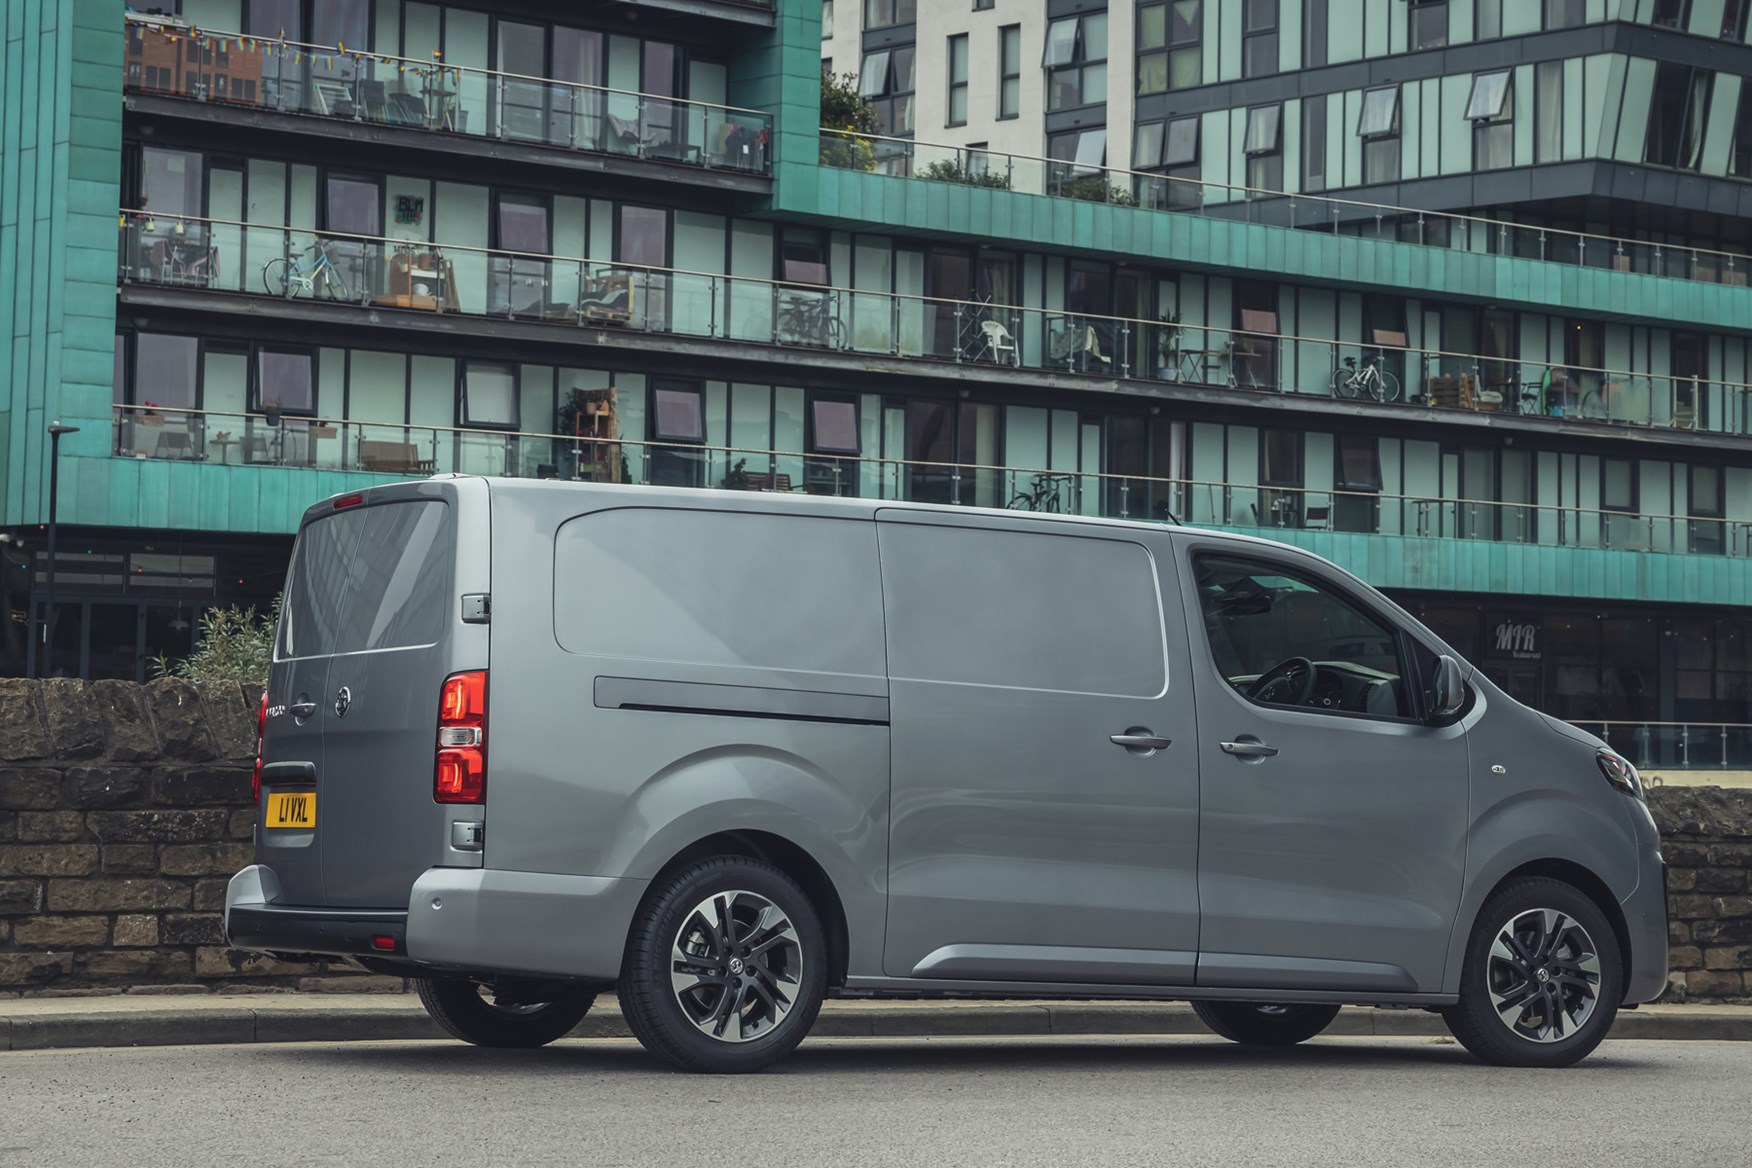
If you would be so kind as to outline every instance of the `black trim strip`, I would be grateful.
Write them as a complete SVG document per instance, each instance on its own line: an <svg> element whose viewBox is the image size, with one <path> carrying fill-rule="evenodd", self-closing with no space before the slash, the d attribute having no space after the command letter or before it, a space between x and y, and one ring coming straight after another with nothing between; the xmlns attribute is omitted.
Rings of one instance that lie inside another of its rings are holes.
<svg viewBox="0 0 1752 1168"><path fill-rule="evenodd" d="M618 677L597 677L594 686L594 704L601 708L759 718L858 725L888 725L890 704L885 696Z"/></svg>
<svg viewBox="0 0 1752 1168"><path fill-rule="evenodd" d="M623 703L613 708L631 711L723 716L756 719L863 726L889 726L889 721L841 717L779 713L732 709L719 709L690 706L670 706L636 703Z"/></svg>

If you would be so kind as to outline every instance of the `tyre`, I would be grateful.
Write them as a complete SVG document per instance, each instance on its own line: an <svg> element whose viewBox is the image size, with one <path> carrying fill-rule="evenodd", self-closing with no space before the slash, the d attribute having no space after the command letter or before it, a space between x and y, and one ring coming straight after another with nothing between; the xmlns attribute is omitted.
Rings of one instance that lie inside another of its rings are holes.
<svg viewBox="0 0 1752 1168"><path fill-rule="evenodd" d="M1347 369L1334 369L1330 379L1329 387L1333 396L1344 398L1355 398L1358 394L1358 387L1355 377Z"/></svg>
<svg viewBox="0 0 1752 1168"><path fill-rule="evenodd" d="M268 261L264 266L262 272L263 283L268 296L281 297L286 295L288 280L289 262L283 258Z"/></svg>
<svg viewBox="0 0 1752 1168"><path fill-rule="evenodd" d="M325 294L330 301L349 302L354 299L353 291L342 278L337 275L334 271L330 270L323 275L323 283Z"/></svg>
<svg viewBox="0 0 1752 1168"><path fill-rule="evenodd" d="M1192 1001L1192 1006L1201 1020L1219 1036L1244 1045L1293 1045L1314 1037L1324 1031L1338 1014L1340 1007L1335 1005L1299 1004L1281 1004L1229 1001Z"/></svg>
<svg viewBox="0 0 1752 1168"><path fill-rule="evenodd" d="M696 862L655 883L633 921L618 987L622 1010L635 1037L654 1056L682 1070L707 1073L736 1073L760 1070L791 1052L812 1028L825 994L827 950L818 914L798 884L769 864L741 857L717 857Z"/></svg>
<svg viewBox="0 0 1752 1168"><path fill-rule="evenodd" d="M830 317L826 319L824 331L826 345L831 349L838 350L845 348L842 322L836 317Z"/></svg>
<svg viewBox="0 0 1752 1168"><path fill-rule="evenodd" d="M1480 1060L1504 1066L1557 1067L1572 1065L1594 1050L1610 1030L1623 992L1622 958L1613 928L1597 905L1576 887L1544 876L1515 880L1492 895L1481 910L1466 947L1457 1003L1442 1012L1454 1037Z"/></svg>
<svg viewBox="0 0 1752 1168"><path fill-rule="evenodd" d="M1381 401L1386 402L1396 402L1400 400L1401 386L1396 374L1381 369L1375 391Z"/></svg>
<svg viewBox="0 0 1752 1168"><path fill-rule="evenodd" d="M436 1022L453 1037L478 1046L504 1048L537 1048L559 1039L576 1027L593 1004L594 994L586 990L573 990L551 1002L510 1005L501 1005L490 999L493 991L465 978L416 979L415 984L422 1003Z"/></svg>

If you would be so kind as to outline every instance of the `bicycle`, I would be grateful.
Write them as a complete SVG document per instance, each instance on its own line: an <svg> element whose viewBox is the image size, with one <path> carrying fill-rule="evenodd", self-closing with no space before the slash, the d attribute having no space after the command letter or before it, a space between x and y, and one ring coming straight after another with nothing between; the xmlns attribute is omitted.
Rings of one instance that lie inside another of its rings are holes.
<svg viewBox="0 0 1752 1168"><path fill-rule="evenodd" d="M1343 357L1343 367L1334 370L1330 379L1330 390L1334 396L1353 399L1364 396L1383 402L1399 401L1401 391L1400 382L1394 374L1381 367L1381 356L1377 354L1365 359L1359 370L1356 357Z"/></svg>
<svg viewBox="0 0 1752 1168"><path fill-rule="evenodd" d="M283 257L270 260L263 266L262 277L265 289L270 296L285 297L290 289L297 289L314 298L319 279L330 300L349 301L356 298L354 289L338 268L330 252L331 241L319 240L301 254L306 257L314 253L316 258L308 266L297 256L288 259Z"/></svg>
<svg viewBox="0 0 1752 1168"><path fill-rule="evenodd" d="M837 349L842 347L843 326L838 317L830 313L827 296L803 293L787 296L782 304L778 319L778 331L797 343L811 344Z"/></svg>
<svg viewBox="0 0 1752 1168"><path fill-rule="evenodd" d="M1032 476L1032 490L1018 489L1007 504L1007 508L1059 514L1064 511L1061 496L1061 488L1072 480L1073 475L1048 473Z"/></svg>

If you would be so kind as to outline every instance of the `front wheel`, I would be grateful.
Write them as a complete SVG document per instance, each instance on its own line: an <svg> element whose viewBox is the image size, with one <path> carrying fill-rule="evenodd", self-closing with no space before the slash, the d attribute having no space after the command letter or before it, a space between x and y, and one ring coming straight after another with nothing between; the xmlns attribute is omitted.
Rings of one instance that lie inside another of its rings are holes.
<svg viewBox="0 0 1752 1168"><path fill-rule="evenodd" d="M1246 1045L1293 1045L1314 1037L1324 1031L1337 1016L1340 1007L1335 1005L1283 1004L1225 1001L1192 1001L1193 1010L1209 1028L1221 1037Z"/></svg>
<svg viewBox="0 0 1752 1168"><path fill-rule="evenodd" d="M268 295L276 297L284 297L287 293L289 264L285 258L269 260L263 267L262 276L264 287Z"/></svg>
<svg viewBox="0 0 1752 1168"><path fill-rule="evenodd" d="M633 1034L650 1053L680 1069L710 1074L758 1071L790 1053L811 1030L825 994L827 953L823 930L814 907L796 882L769 864L736 855L696 861L654 885L633 921L618 986L622 1010Z"/></svg>
<svg viewBox="0 0 1752 1168"><path fill-rule="evenodd" d="M576 1027L594 1003L594 994L587 990L566 989L553 993L551 1002L526 1002L492 990L464 978L432 978L415 980L416 989L428 1013L446 1032L465 1042L484 1047L513 1048L537 1048L559 1039Z"/></svg>
<svg viewBox="0 0 1752 1168"><path fill-rule="evenodd" d="M1491 896L1476 919L1465 953L1457 1003L1442 1012L1454 1037L1480 1060L1499 1065L1526 1067L1560 1067L1574 1064L1596 1048L1612 1026L1623 991L1622 959L1614 930L1596 903L1574 886L1546 877L1527 877L1508 884Z"/></svg>

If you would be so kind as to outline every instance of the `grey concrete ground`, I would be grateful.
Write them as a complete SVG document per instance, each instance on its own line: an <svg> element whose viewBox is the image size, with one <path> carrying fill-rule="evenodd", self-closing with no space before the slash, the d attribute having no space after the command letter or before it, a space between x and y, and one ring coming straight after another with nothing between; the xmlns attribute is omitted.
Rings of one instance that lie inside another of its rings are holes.
<svg viewBox="0 0 1752 1168"><path fill-rule="evenodd" d="M749 1078L701 1078L664 1072L626 1039L570 1040L538 1052L495 1052L431 1042L175 1047L129 1050L29 1051L0 1053L0 1164L154 1165L638 1165L773 1164L810 1168L955 1165L1204 1165L1385 1166L1507 1164L1745 1163L1745 1084L1752 1079L1752 1044L1610 1041L1581 1067L1562 1072L1505 1071L1477 1065L1452 1043L1428 1038L1332 1038L1287 1051L1257 1051L1191 1035L1111 1038L813 1039L779 1069Z"/></svg>

